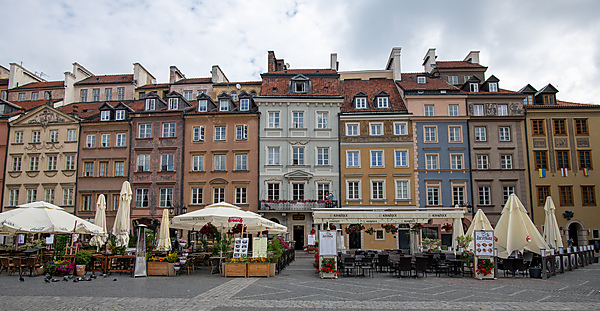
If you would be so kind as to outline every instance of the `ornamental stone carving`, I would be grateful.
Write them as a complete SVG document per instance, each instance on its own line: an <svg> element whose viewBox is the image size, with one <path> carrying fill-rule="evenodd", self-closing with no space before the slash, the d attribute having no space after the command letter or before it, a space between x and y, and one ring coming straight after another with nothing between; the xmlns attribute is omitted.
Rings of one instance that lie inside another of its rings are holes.
<svg viewBox="0 0 600 311"><path fill-rule="evenodd" d="M61 117L57 114L48 110L44 110L37 115L32 118L28 123L33 124L40 124L45 129L49 123L61 123L65 122L65 119Z"/></svg>
<svg viewBox="0 0 600 311"><path fill-rule="evenodd" d="M577 138L577 147L580 148L588 148L590 147L589 140L588 138Z"/></svg>
<svg viewBox="0 0 600 311"><path fill-rule="evenodd" d="M568 146L568 142L567 138L555 138L555 147L560 148L567 148Z"/></svg>

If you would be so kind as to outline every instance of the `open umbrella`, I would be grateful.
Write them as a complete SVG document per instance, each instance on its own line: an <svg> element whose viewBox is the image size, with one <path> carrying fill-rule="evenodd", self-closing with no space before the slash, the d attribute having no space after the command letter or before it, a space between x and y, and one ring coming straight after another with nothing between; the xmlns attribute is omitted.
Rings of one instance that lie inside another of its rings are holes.
<svg viewBox="0 0 600 311"><path fill-rule="evenodd" d="M545 212L544 232L544 236L545 240L551 248L555 249L562 248L563 246L562 238L561 238L558 224L556 218L555 212L556 208L551 197L547 196L544 208Z"/></svg>
<svg viewBox="0 0 600 311"><path fill-rule="evenodd" d="M62 208L46 202L41 201L21 205L17 208L0 214L0 235L14 235L20 233L39 233L62 234L78 233L83 234L99 234L104 233L102 228L67 212Z"/></svg>
<svg viewBox="0 0 600 311"><path fill-rule="evenodd" d="M520 251L527 250L541 255L540 249L549 249L548 245L530 219L522 203L515 194L511 194L502 211L502 213L494 231L495 240L498 251L498 257L502 258L506 258L514 251Z"/></svg>
<svg viewBox="0 0 600 311"><path fill-rule="evenodd" d="M469 227L466 234L464 235L473 237L474 239L473 235L475 231L479 231L483 230L492 231L493 229L489 220L482 209L478 209L473 219L473 221ZM474 240L472 240L469 245L469 249L472 250L474 249Z"/></svg>
<svg viewBox="0 0 600 311"><path fill-rule="evenodd" d="M128 181L124 181L120 194L119 202L119 206L116 217L113 227L112 232L116 237L116 246L127 246L129 241L130 221L130 205L132 198L132 192L130 184Z"/></svg>
<svg viewBox="0 0 600 311"><path fill-rule="evenodd" d="M95 234L90 241L90 245L97 247L97 250L104 244L107 230L106 225L106 212L105 214L106 206L106 202L105 197L102 193L98 198L96 206L96 211L94 223L98 226L102 228L104 233L100 234Z"/></svg>
<svg viewBox="0 0 600 311"><path fill-rule="evenodd" d="M160 226L160 236L157 248L158 251L170 251L171 249L171 245L169 227L169 213L168 209L164 209Z"/></svg>

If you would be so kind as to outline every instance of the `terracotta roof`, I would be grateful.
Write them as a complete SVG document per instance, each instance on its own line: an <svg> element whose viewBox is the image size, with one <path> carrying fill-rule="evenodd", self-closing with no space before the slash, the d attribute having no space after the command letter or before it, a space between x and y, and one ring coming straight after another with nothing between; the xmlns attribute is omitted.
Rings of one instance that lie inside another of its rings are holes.
<svg viewBox="0 0 600 311"><path fill-rule="evenodd" d="M340 88L341 94L344 98L344 102L341 109L342 112L386 112L399 111L408 112L395 85L393 80L389 79L373 79L367 80L349 79L340 82ZM382 109L374 108L374 100L376 95L381 92L386 92L389 96L389 108ZM367 109L354 109L354 96L360 92L366 94L368 107Z"/></svg>
<svg viewBox="0 0 600 311"><path fill-rule="evenodd" d="M173 84L193 84L208 83L212 83L212 78L208 77L209 78L195 78L183 79L176 82Z"/></svg>
<svg viewBox="0 0 600 311"><path fill-rule="evenodd" d="M271 72L262 74L261 96L305 97L318 96L340 96L338 80L339 76L336 72L329 69L299 69L295 70L290 70ZM290 93L289 88L290 80L300 74L303 75L311 81L311 92L303 93Z"/></svg>
<svg viewBox="0 0 600 311"><path fill-rule="evenodd" d="M337 74L337 71L336 71L326 68L322 69L290 69L278 71L274 71L266 73L267 74Z"/></svg>
<svg viewBox="0 0 600 311"><path fill-rule="evenodd" d="M499 94L506 95L504 94L517 95L525 95L518 92L513 91L500 88L499 87L498 92L488 92L484 91L474 92L465 92L468 93L470 95L478 95L476 94L489 95Z"/></svg>
<svg viewBox="0 0 600 311"><path fill-rule="evenodd" d="M600 109L600 105L594 104L590 104L578 103L568 102L560 100L556 100L556 104L554 105L525 105L523 106L529 109L544 108L564 109L567 108L581 108Z"/></svg>
<svg viewBox="0 0 600 311"><path fill-rule="evenodd" d="M149 84L135 88L137 89L135 90L146 89L165 88L167 88L169 87L169 83L162 83L158 84Z"/></svg>
<svg viewBox="0 0 600 311"><path fill-rule="evenodd" d="M65 86L64 81L49 81L47 82L34 82L17 87L15 90L33 89L36 88L64 88Z"/></svg>
<svg viewBox="0 0 600 311"><path fill-rule="evenodd" d="M263 82L261 81L247 81L243 82L234 82L220 83L216 83L213 85L218 86L235 86L236 84L245 85L259 85Z"/></svg>
<svg viewBox="0 0 600 311"><path fill-rule="evenodd" d="M432 77L426 73L401 73L401 81L397 81L397 84L404 90L437 90L439 89L460 91L456 87L450 84L446 81L438 77ZM426 83L417 83L416 78L418 76L426 76Z"/></svg>
<svg viewBox="0 0 600 311"><path fill-rule="evenodd" d="M26 112L36 108L47 103L47 100L37 100L33 101L25 101L11 102L14 104L20 107L25 109ZM5 116L11 116L16 115L20 113L20 111L16 111L16 112L5 114ZM63 99L55 99L57 100L53 100L53 104L57 102L63 101L61 100Z"/></svg>
<svg viewBox="0 0 600 311"><path fill-rule="evenodd" d="M122 74L120 75L110 75L92 76L74 84L76 85L80 85L101 84L106 84L129 83L133 83L133 74Z"/></svg>
<svg viewBox="0 0 600 311"><path fill-rule="evenodd" d="M129 107L136 112L141 112L145 110L145 100L143 99L141 100L135 100L129 104Z"/></svg>
<svg viewBox="0 0 600 311"><path fill-rule="evenodd" d="M82 102L78 103L74 103L64 106L57 108L61 111L70 115L73 111L74 105L78 105L78 117L83 118L87 118L92 116L95 114L99 114L99 107L105 103L103 102Z"/></svg>
<svg viewBox="0 0 600 311"><path fill-rule="evenodd" d="M485 67L479 64L475 64L467 61L436 61L435 67L440 68L469 68L478 67L485 68Z"/></svg>

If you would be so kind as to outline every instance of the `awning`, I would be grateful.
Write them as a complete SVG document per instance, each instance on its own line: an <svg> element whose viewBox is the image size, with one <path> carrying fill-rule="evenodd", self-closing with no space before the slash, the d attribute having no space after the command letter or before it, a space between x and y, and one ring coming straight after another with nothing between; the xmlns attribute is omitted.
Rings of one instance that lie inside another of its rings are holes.
<svg viewBox="0 0 600 311"><path fill-rule="evenodd" d="M464 208L432 208L422 209L418 208L412 209L395 209L367 210L342 208L340 209L329 209L313 210L313 223L353 224L357 223L368 224L401 224L424 223L431 219L440 219L463 218L466 211Z"/></svg>

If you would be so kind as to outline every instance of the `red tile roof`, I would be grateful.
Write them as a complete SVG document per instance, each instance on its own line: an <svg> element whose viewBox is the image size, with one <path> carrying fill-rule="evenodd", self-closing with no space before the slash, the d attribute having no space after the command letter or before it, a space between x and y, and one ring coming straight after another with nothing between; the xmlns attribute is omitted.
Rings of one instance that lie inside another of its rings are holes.
<svg viewBox="0 0 600 311"><path fill-rule="evenodd" d="M479 64L475 64L467 61L436 61L436 62L435 66L439 68L469 68L478 67L485 68L485 67Z"/></svg>
<svg viewBox="0 0 600 311"><path fill-rule="evenodd" d="M146 89L165 88L166 88L170 87L168 83L161 83L159 84L149 84L135 88L137 89L135 90Z"/></svg>
<svg viewBox="0 0 600 311"><path fill-rule="evenodd" d="M49 81L47 82L34 82L23 85L16 88L14 89L19 90L29 89L40 88L64 88L65 86L64 81Z"/></svg>
<svg viewBox="0 0 600 311"><path fill-rule="evenodd" d="M594 104L590 104L578 103L568 102L560 100L556 100L556 104L554 105L525 105L523 106L529 109L544 108L566 109L564 108L581 108L600 109L600 105Z"/></svg>
<svg viewBox="0 0 600 311"><path fill-rule="evenodd" d="M78 113L79 118L87 118L95 114L98 114L99 112L98 108L105 103L103 102L84 102L86 103L79 102L81 103L74 103L64 106L57 108L61 111L68 114L72 114L75 105L77 105ZM119 102L117 101L115 104Z"/></svg>
<svg viewBox="0 0 600 311"><path fill-rule="evenodd" d="M262 74L261 96L309 97L314 96L340 96L338 80L339 76L336 72L329 69L297 69L295 70L276 71ZM311 82L311 93L289 93L289 84L292 78L293 78L299 74L304 74Z"/></svg>
<svg viewBox="0 0 600 311"><path fill-rule="evenodd" d="M208 77L209 78L195 78L183 79L176 82L173 84L197 84L212 83L212 78Z"/></svg>
<svg viewBox="0 0 600 311"><path fill-rule="evenodd" d="M337 72L333 70L325 68L323 69L289 69L285 70L268 72L267 74L337 74Z"/></svg>
<svg viewBox="0 0 600 311"><path fill-rule="evenodd" d="M133 74L122 74L120 75L110 75L92 76L74 84L76 85L80 85L101 84L106 84L129 83L133 83Z"/></svg>
<svg viewBox="0 0 600 311"><path fill-rule="evenodd" d="M141 112L145 110L145 100L135 100L128 105L133 111L137 112Z"/></svg>
<svg viewBox="0 0 600 311"><path fill-rule="evenodd" d="M426 73L401 73L401 81L397 81L398 85L404 90L436 90L440 89L447 90L457 90L457 88L439 77L435 78L430 76ZM418 76L426 76L426 83L417 83L416 78Z"/></svg>
<svg viewBox="0 0 600 311"><path fill-rule="evenodd" d="M26 101L10 102L20 107L25 109L26 112L34 109L38 107L47 103L47 100L37 100L33 101ZM20 111L18 111L11 113L3 115L11 117L20 113ZM53 104L62 101L62 99L55 99L57 100L53 100Z"/></svg>
<svg viewBox="0 0 600 311"><path fill-rule="evenodd" d="M261 85L262 81L246 81L244 82L234 82L220 83L216 83L213 85L218 86L235 86L236 84L245 85Z"/></svg>
<svg viewBox="0 0 600 311"><path fill-rule="evenodd" d="M393 80L387 79L374 79L368 80L349 79L340 82L340 88L341 94L344 98L344 102L341 109L342 112L384 112L401 111L406 112L407 110L395 85ZM376 95L382 91L389 94L389 101L390 107L385 109L374 108L373 101ZM354 109L354 96L360 92L362 92L368 95L367 101L368 107L367 109Z"/></svg>
<svg viewBox="0 0 600 311"><path fill-rule="evenodd" d="M464 92L470 95L475 95L479 94L486 95L503 94L503 95L507 94L516 95L525 95L518 92L513 91L499 88L498 91L499 92L491 92L481 91L481 90L478 92Z"/></svg>

